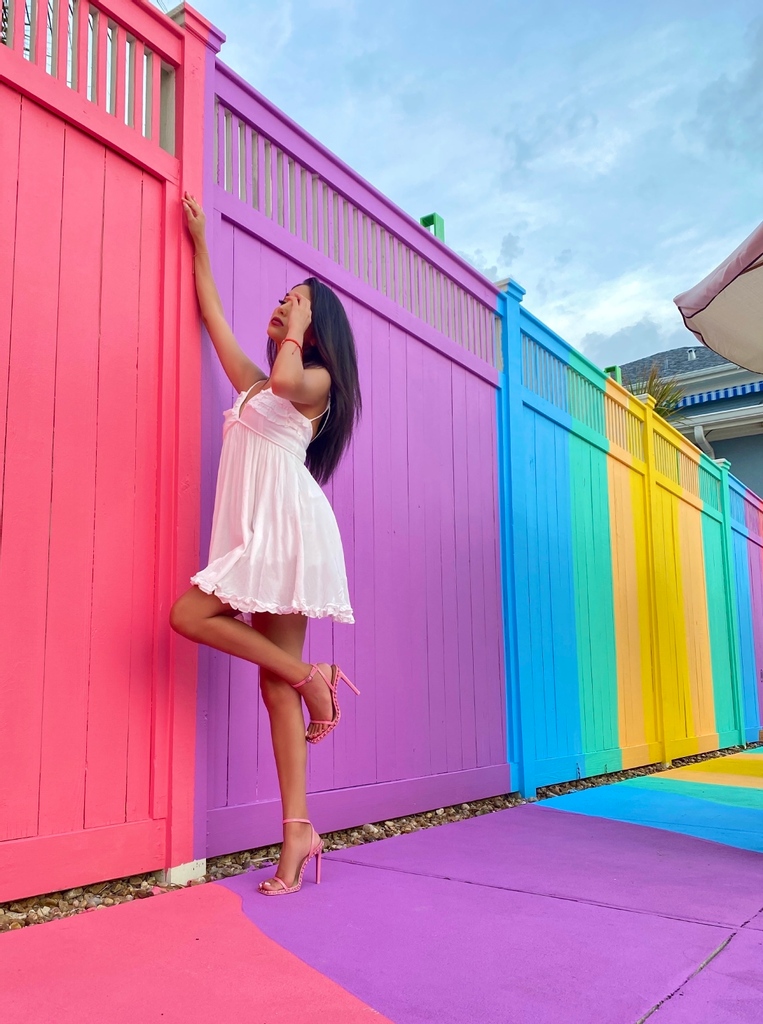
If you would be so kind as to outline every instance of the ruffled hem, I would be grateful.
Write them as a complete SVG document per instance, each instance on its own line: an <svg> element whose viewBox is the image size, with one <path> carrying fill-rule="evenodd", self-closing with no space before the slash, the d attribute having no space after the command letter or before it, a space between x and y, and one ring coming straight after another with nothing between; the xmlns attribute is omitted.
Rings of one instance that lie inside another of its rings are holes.
<svg viewBox="0 0 763 1024"><path fill-rule="evenodd" d="M300 602L294 602L290 605L286 606L244 598L224 592L220 587L206 582L198 573L190 578L190 582L198 587L205 593L215 595L222 601L242 612L250 613L257 612L267 612L275 614L286 614L301 613L311 618L331 617L337 622L351 624L355 622L352 610L349 606L342 606L330 605L319 608L310 607Z"/></svg>

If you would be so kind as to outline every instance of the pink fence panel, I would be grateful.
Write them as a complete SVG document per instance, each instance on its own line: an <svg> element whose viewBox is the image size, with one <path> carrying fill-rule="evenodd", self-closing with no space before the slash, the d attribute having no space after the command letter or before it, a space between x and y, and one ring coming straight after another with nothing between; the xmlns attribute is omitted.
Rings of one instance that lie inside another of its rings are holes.
<svg viewBox="0 0 763 1024"><path fill-rule="evenodd" d="M197 325L188 251L180 252L180 155L190 182L201 182L201 149L175 153L175 122L202 114L203 92L186 81L181 102L174 91L188 64L204 63L206 26L187 12L185 31L147 3L130 0L78 1L3 0L0 64L0 210L11 245L0 246L0 435L3 439L0 522L0 777L0 901L191 860L191 787L185 767L194 749L193 691L175 694L176 679L194 679L195 652L175 647L166 618L170 605L197 547L198 437L177 422L178 394L193 424L194 395L198 393L198 355L178 345L182 332ZM190 718L175 708L190 703Z"/></svg>

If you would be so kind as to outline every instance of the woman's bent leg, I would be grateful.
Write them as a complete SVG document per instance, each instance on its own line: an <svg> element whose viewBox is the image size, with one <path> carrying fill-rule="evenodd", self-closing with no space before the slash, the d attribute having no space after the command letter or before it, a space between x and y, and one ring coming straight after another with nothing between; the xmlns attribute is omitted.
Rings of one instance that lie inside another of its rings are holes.
<svg viewBox="0 0 763 1024"><path fill-rule="evenodd" d="M187 638L257 664L270 676L295 684L307 678L311 666L302 660L302 648L307 618L301 614L276 615L269 613L253 613L252 627L234 618L239 612L213 594L206 594L193 584L173 605L168 618L174 631ZM333 708L330 691L323 678L317 674L296 692L304 699L313 720L331 720ZM289 636L298 634L297 624L304 619L298 655L296 643L288 643ZM264 633L262 627L272 621L284 620L277 630ZM282 637L287 639L286 648L279 643ZM323 671L328 673L330 666L323 664ZM272 642L271 634L279 638L277 642Z"/></svg>
<svg viewBox="0 0 763 1024"><path fill-rule="evenodd" d="M301 660L308 618L300 613L280 615L262 612L252 614L252 627L235 618L238 610L193 586L173 604L170 614L170 625L176 632L190 639L260 665L260 682L264 702L270 717L271 733L283 808L283 818L308 818L306 802L306 765L307 749L302 703L303 697L313 719L331 719L332 703L328 686L318 674L298 690L288 683L300 682L309 674L310 665ZM296 822L283 825L284 840L277 873L288 886L292 884L311 845L312 832L309 824ZM270 888L280 888L277 883Z"/></svg>

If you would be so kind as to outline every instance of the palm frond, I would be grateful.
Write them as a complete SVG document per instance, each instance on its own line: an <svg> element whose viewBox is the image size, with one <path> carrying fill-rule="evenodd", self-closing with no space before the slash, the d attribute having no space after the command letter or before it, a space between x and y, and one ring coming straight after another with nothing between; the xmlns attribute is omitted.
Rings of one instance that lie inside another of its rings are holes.
<svg viewBox="0 0 763 1024"><path fill-rule="evenodd" d="M660 369L658 363L653 363L646 378L626 382L625 387L636 396L651 395L655 400L655 412L666 420L677 420L680 402L685 397L685 389L674 376L660 376Z"/></svg>

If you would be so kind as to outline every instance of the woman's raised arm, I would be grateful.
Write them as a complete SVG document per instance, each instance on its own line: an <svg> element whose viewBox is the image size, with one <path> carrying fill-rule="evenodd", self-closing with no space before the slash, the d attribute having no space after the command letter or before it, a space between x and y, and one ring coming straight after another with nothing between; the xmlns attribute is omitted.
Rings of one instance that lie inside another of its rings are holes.
<svg viewBox="0 0 763 1024"><path fill-rule="evenodd" d="M196 288L202 319L212 341L224 371L237 392L248 390L256 381L266 378L267 374L262 370L244 353L225 318L223 307L213 277L205 235L206 218L200 204L186 191L183 200L189 231L195 246L194 267Z"/></svg>

